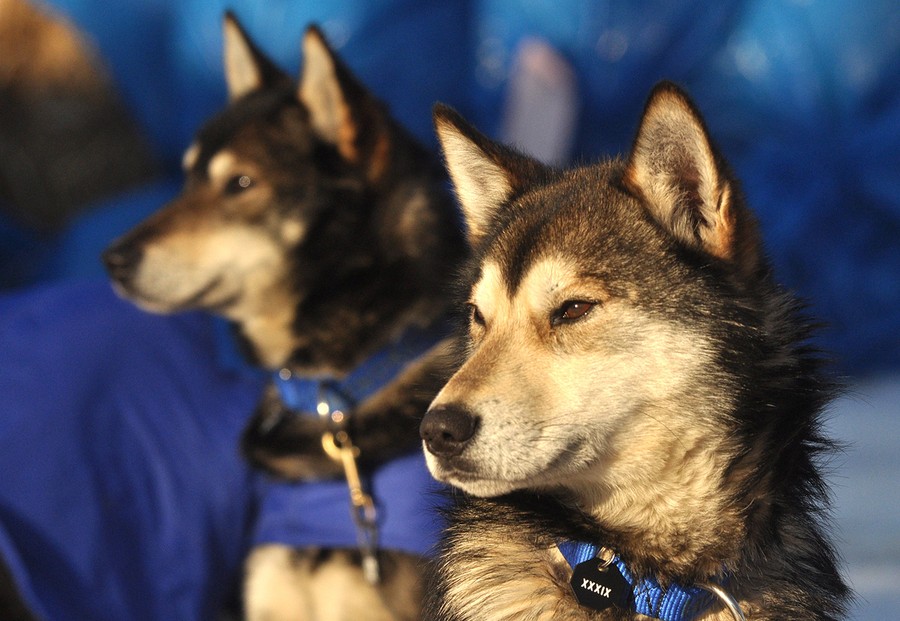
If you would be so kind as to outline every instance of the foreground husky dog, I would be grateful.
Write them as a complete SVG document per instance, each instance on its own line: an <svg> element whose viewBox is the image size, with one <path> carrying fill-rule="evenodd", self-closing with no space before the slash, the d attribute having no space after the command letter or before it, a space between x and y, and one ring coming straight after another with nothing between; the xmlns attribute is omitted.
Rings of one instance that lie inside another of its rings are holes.
<svg viewBox="0 0 900 621"><path fill-rule="evenodd" d="M826 491L816 461L831 445L820 435L819 412L832 392L815 355L803 343L809 332L795 300L773 282L754 221L694 106L678 88L665 82L652 91L629 157L558 172L486 139L449 108L436 108L436 127L464 213L474 256L468 270L468 329L464 363L434 400L420 427L431 474L469 493L453 512L443 545L430 614L444 620L732 619L744 614L752 620L841 618L849 595L822 525Z"/></svg>
<svg viewBox="0 0 900 621"><path fill-rule="evenodd" d="M317 29L310 28L303 39L304 65L299 87L263 56L231 15L225 18L225 62L231 104L204 127L183 158L187 182L182 195L116 243L104 255L117 290L148 310L166 313L192 309L207 309L231 320L251 360L280 373L244 434L244 451L256 463L281 476L296 480L344 477L348 458L363 472L394 457L411 453L420 461L418 424L428 404L447 378L440 327L446 308L446 282L462 255L464 242L452 200L442 190L444 173L432 157L406 134L335 56ZM412 619L420 616L420 557L381 549L365 580L358 550L299 550L272 544L256 548L248 562L245 603L249 619ZM340 389L329 388L330 419L316 415L317 401L308 406L282 403L285 392L296 393L293 377L331 378L338 385L363 363L380 381L351 404ZM349 521L349 495L343 487L338 516ZM314 514L323 507L303 505L296 510ZM388 357L393 367L383 378ZM431 481L423 466L422 480Z"/></svg>

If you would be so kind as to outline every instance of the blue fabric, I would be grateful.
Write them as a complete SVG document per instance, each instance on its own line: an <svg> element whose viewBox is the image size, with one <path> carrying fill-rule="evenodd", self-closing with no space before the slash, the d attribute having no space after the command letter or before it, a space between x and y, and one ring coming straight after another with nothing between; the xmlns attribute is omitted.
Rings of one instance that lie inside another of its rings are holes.
<svg viewBox="0 0 900 621"><path fill-rule="evenodd" d="M664 621L691 621L711 606L715 599L714 595L699 587L687 587L673 583L664 587L652 576L637 580L620 557L615 555L612 562L631 587L633 593L632 608L634 612ZM557 547L572 568L583 562L597 557L600 547L590 543L570 541L559 542Z"/></svg>
<svg viewBox="0 0 900 621"><path fill-rule="evenodd" d="M54 239L45 237L13 220L0 211L0 291L25 286L38 280L43 276L43 267L57 244Z"/></svg>
<svg viewBox="0 0 900 621"><path fill-rule="evenodd" d="M222 369L215 364L215 335L208 317L193 314L171 317L151 316L116 298L105 282L44 288L0 298L0 532L0 549L30 604L45 620L210 620L237 583L253 519L254 479L237 452L239 434L261 393L265 376Z"/></svg>
<svg viewBox="0 0 900 621"><path fill-rule="evenodd" d="M267 480L249 471L238 454L239 435L270 376L235 357L225 322L196 313L166 317L147 314L116 297L105 282L82 282L0 297L0 473L0 552L30 605L46 620L209 619L235 589L246 550L251 543L276 542L291 545L356 547L356 537L346 484L342 481L290 484ZM430 553L442 526L435 510L445 498L428 472L420 451L378 467L367 482L377 505L381 547L421 554Z"/></svg>
<svg viewBox="0 0 900 621"><path fill-rule="evenodd" d="M297 484L271 482L263 486L260 511L253 539L254 543L279 543L300 546L326 546L357 548L357 532L351 517L348 487L342 480ZM380 467L368 479L368 488L376 504L379 532L379 547L424 555L433 553L442 525L436 508L447 502L442 486L429 475L422 452L418 452L391 461Z"/></svg>
<svg viewBox="0 0 900 621"><path fill-rule="evenodd" d="M527 36L545 37L574 65L581 103L573 160L627 150L647 91L658 77L674 78L690 89L759 217L779 278L813 302L813 312L831 326L819 341L838 356L843 369L858 374L900 367L900 83L895 76L900 44L895 0L817 2L742 0L599 2L592 0L339 1L237 0L231 5L266 51L296 76L301 32L309 20L319 21L342 57L420 138L434 146L428 107L438 99L452 104L494 136L499 135L509 74L518 44ZM215 349L207 320L194 316L163 318L146 315L112 297L103 285L42 290L0 300L0 552L47 619L207 619L236 566L253 503L235 446L243 408L252 409L258 379L246 379L245 371L208 364ZM109 65L125 100L168 169L163 185L179 182L178 161L199 125L226 102L221 55L221 12L227 3L219 0L49 0L85 31ZM59 239L42 239L9 223L0 223L0 282L5 287L103 274L95 255L132 219L149 211L168 192L137 189L86 215ZM346 512L343 490L334 492L335 515Z"/></svg>
<svg viewBox="0 0 900 621"><path fill-rule="evenodd" d="M843 370L861 373L900 368L900 154L900 80L896 80L900 43L896 34L900 19L896 3L883 0L867 2L864 10L854 1L793 3L770 1L748 2L734 28L729 46L722 50L705 74L695 80L696 95L709 114L711 129L724 148L761 223L779 277L784 283L810 300L813 314L827 325L817 342L836 355Z"/></svg>
<svg viewBox="0 0 900 621"><path fill-rule="evenodd" d="M710 62L727 43L734 25L747 2L743 0L709 0L691 3L662 0L641 0L634 2L598 2L594 0L480 0L476 5L478 63L473 105L483 128L495 136L500 134L504 99L520 43L529 38L540 38L554 47L571 65L576 75L580 109L572 158L622 152L630 146L639 114L653 85L662 78L688 83L691 77L708 70Z"/></svg>
<svg viewBox="0 0 900 621"><path fill-rule="evenodd" d="M272 481L263 487L261 507L254 541L258 543L276 542L298 546L356 547L358 540L357 528L352 519L349 492L346 482L342 479L337 481L320 481L295 484ZM376 506L379 547L425 555L433 552L440 533L439 508L445 506L447 496L438 492L445 488L432 479L420 450L413 453L393 459L372 472L364 483ZM326 399L332 411L338 409L352 415L353 407L372 395L396 377L408 363L422 355L446 335L447 329L442 325L426 329L414 327L364 361L343 379L283 377L277 372L274 379L283 403L297 414L318 416L317 407L320 396Z"/></svg>

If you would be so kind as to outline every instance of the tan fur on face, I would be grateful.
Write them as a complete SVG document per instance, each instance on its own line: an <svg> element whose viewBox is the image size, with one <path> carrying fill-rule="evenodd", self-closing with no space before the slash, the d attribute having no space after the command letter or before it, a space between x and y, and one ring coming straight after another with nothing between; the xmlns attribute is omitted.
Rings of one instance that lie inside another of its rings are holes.
<svg viewBox="0 0 900 621"><path fill-rule="evenodd" d="M429 466L435 477L479 496L492 496L518 489L564 489L574 493L583 509L616 527L657 525L662 540L676 531L697 532L696 528L685 528L685 522L703 519L702 513L721 515L708 509L719 500L710 497L724 466L722 445L726 440L711 422L717 404L709 403L692 417L674 416L683 400L702 392L693 382L694 371L708 364L709 352L704 335L651 318L627 300L610 297L600 282L580 277L574 264L563 257L547 257L536 262L511 294L496 263L487 263L470 297L485 319L485 328L474 326L471 357L436 397L434 404L458 403L480 416L480 428L463 453L475 471L455 472L426 451ZM598 300L581 322L551 327L550 316L566 300Z"/></svg>
<svg viewBox="0 0 900 621"><path fill-rule="evenodd" d="M145 309L155 312L171 312L187 308L215 308L228 318L242 323L247 334L259 342L259 350L267 353L268 359L262 362L276 366L284 361L294 345L288 336L296 301L281 281L287 277L283 248L265 232L234 223L210 222L200 216L190 225L183 228L173 226L144 247L144 255L133 281L134 301Z"/></svg>
<svg viewBox="0 0 900 621"><path fill-rule="evenodd" d="M220 187L226 183L230 178L239 172L244 173L235 154L229 151L222 151L214 156L209 162L207 168L208 175L214 185Z"/></svg>
<svg viewBox="0 0 900 621"><path fill-rule="evenodd" d="M213 309L230 319L241 323L245 334L252 339L264 364L276 367L282 364L296 345L291 328L297 295L283 282L288 278L285 247L301 243L307 228L297 220L285 219L272 226L266 224L264 214L271 202L270 191L262 182L252 162L243 161L232 152L224 151L212 157L207 167L208 183L184 195L143 224L145 240L142 244L142 259L125 294L146 310L165 313L194 308ZM225 197L223 188L233 176L244 174L250 176L255 184L236 197ZM193 147L185 153L185 163L193 165L198 151Z"/></svg>
<svg viewBox="0 0 900 621"><path fill-rule="evenodd" d="M267 183L267 174L253 157L240 157L236 152L229 150L222 150L210 159L207 165L207 174L211 189L219 194L213 201L223 205L227 201L237 204L236 214L226 218L225 214L213 213L212 219L233 220L243 225L261 228L264 220L259 217L271 212L271 206L274 200L271 188ZM285 246L295 246L302 242L307 232L306 224L302 220L281 215L279 219L278 226L267 232ZM229 199L226 195L226 187L234 178L246 177L250 184L237 198Z"/></svg>

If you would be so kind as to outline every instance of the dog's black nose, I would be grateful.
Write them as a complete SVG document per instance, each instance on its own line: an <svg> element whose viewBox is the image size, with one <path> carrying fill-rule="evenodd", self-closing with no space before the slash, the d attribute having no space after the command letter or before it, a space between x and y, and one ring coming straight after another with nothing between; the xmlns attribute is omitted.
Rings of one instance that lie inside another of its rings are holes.
<svg viewBox="0 0 900 621"><path fill-rule="evenodd" d="M119 281L123 282L127 281L134 272L141 260L142 254L140 247L135 244L127 243L116 243L105 250L102 255L102 259L107 271L111 277Z"/></svg>
<svg viewBox="0 0 900 621"><path fill-rule="evenodd" d="M460 405L449 404L433 407L427 411L420 425L420 435L431 453L438 456L447 457L458 455L475 433L479 421L478 417Z"/></svg>

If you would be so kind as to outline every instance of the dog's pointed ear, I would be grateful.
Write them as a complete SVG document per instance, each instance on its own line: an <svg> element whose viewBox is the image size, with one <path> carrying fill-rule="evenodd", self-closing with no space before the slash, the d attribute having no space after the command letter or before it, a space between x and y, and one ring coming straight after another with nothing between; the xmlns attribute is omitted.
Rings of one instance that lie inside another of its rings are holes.
<svg viewBox="0 0 900 621"><path fill-rule="evenodd" d="M433 117L436 131L444 156L447 169L454 186L467 228L469 245L476 248L490 230L498 209L526 188L528 184L538 182L545 176L547 169L540 163L491 140L482 134L451 108L440 103L434 106Z"/></svg>
<svg viewBox="0 0 900 621"><path fill-rule="evenodd" d="M685 93L673 83L663 82L656 86L649 97L632 150L627 163L623 180L626 187L646 204L654 218L677 239L716 257L735 264L742 272L749 274L757 268L760 260L758 234L751 215L745 206L724 162L715 150L700 114Z"/></svg>
<svg viewBox="0 0 900 621"><path fill-rule="evenodd" d="M313 129L322 140L334 145L345 159L354 163L360 163L364 156L361 152L362 132L375 133L382 125L381 120L372 115L378 110L378 106L330 47L321 31L315 26L309 26L303 40L303 68L297 97L308 109Z"/></svg>
<svg viewBox="0 0 900 621"><path fill-rule="evenodd" d="M259 49L251 39L233 13L229 10L223 18L223 52L226 81L230 100L235 100L251 92L287 79L286 75L267 57Z"/></svg>

